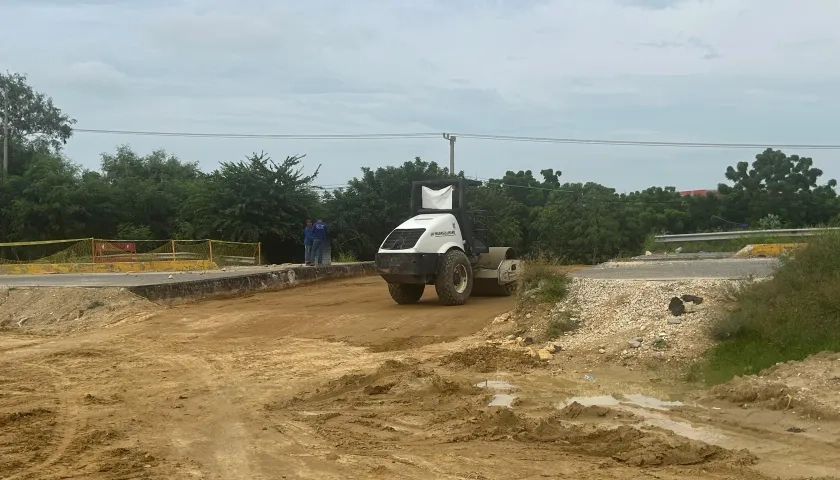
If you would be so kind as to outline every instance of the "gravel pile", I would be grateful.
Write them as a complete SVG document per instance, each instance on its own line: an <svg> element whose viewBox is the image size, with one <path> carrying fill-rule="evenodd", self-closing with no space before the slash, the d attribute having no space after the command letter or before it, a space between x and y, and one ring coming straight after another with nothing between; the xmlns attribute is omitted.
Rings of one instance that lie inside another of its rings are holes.
<svg viewBox="0 0 840 480"><path fill-rule="evenodd" d="M732 281L704 279L689 279L677 281L606 280L573 278L569 297L565 301L557 303L532 329L538 330L547 328L552 319L568 319L580 327L558 338L564 350L595 353L602 355L619 355L623 357L657 357L671 359L693 359L711 345L707 328L720 310L721 303L726 297L726 287L733 285ZM676 316L668 310L673 298L688 296L702 297L700 303L684 302L686 312Z"/></svg>

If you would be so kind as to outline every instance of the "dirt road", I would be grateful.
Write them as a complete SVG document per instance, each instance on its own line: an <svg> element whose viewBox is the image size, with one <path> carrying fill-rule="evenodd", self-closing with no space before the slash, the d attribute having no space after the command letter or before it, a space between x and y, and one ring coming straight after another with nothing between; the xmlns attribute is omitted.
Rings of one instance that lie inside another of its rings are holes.
<svg viewBox="0 0 840 480"><path fill-rule="evenodd" d="M791 420L783 411L764 411L745 416L741 407L722 402L690 407L696 392L681 383L611 365L577 365L574 358L558 357L546 364L519 352L484 345L485 327L513 305L513 298L475 299L467 307L438 307L432 290L418 306L394 306L379 278L361 278L308 286L286 291L156 310L139 321L118 321L89 330L47 337L0 331L0 479L269 479L392 478L492 479L553 478L604 479L754 479L838 475L837 424L824 422L800 435L784 432ZM598 400L606 393L647 395L684 401L684 407L664 407L635 396L623 403ZM487 407L490 400L513 404L513 408ZM598 380L584 379L584 370Z"/></svg>

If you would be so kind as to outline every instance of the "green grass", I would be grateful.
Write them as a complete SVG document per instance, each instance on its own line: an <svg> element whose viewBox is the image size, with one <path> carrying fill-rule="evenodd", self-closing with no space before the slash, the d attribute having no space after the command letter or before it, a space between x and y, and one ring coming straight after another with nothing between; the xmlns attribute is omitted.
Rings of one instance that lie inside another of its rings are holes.
<svg viewBox="0 0 840 480"><path fill-rule="evenodd" d="M561 336L562 334L576 330L582 325L579 322L573 321L570 314L568 312L562 311L552 316L549 320L546 330L546 338L552 340Z"/></svg>
<svg viewBox="0 0 840 480"><path fill-rule="evenodd" d="M564 299L568 295L570 279L565 273L559 272L555 265L537 260L525 261L523 272L519 279L520 284L517 290L521 301L528 300L532 294L536 300L542 303L549 303L558 302Z"/></svg>
<svg viewBox="0 0 840 480"><path fill-rule="evenodd" d="M810 239L808 245L796 253L795 257L782 265L772 279L752 284L740 289L733 289L730 293L734 300L734 307L718 319L711 329L711 335L721 343L710 349L702 360L690 370L689 376L713 384L722 383L736 376L754 374L779 362L803 359L810 355L824 351L840 351L840 234L832 232Z"/></svg>
<svg viewBox="0 0 840 480"><path fill-rule="evenodd" d="M335 257L335 262L340 263L353 263L358 262L358 258L354 254L350 253L342 252L338 252Z"/></svg>
<svg viewBox="0 0 840 480"><path fill-rule="evenodd" d="M646 240L644 246L645 250L657 253L673 252L676 248L682 247L682 253L715 252L736 252L748 245L753 244L762 244L793 243L802 240L790 237L760 237L762 236L725 240L697 242L655 243L654 236L649 236Z"/></svg>
<svg viewBox="0 0 840 480"><path fill-rule="evenodd" d="M569 293L570 279L556 260L541 257L525 261L519 279L519 285L517 291L517 310L521 311L534 309L541 310L540 305L548 305L553 306L567 297ZM574 330L580 327L579 323L573 321L570 312L562 311L553 314L549 319L545 333L546 339L555 339L566 333Z"/></svg>

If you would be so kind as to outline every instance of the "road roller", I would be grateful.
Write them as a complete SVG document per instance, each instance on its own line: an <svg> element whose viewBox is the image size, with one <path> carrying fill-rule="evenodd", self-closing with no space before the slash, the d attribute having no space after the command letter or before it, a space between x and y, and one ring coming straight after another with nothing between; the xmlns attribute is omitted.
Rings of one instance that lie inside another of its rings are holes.
<svg viewBox="0 0 840 480"><path fill-rule="evenodd" d="M481 182L462 178L412 182L410 202L411 206L411 217L391 231L380 246L375 257L376 272L386 281L390 295L397 304L413 304L421 299L427 285L434 285L440 304L452 306L465 304L471 296L510 296L516 291L518 275L522 267L514 249L509 247L489 247L487 237L489 226L487 212L467 210L468 188L481 186Z"/></svg>

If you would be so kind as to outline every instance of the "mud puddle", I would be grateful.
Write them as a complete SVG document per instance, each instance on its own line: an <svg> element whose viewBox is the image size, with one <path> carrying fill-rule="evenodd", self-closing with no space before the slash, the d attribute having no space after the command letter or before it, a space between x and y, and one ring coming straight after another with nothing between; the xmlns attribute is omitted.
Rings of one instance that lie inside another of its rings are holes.
<svg viewBox="0 0 840 480"><path fill-rule="evenodd" d="M508 391L516 389L517 387L505 381L497 380L485 380L478 383L474 384L475 387L488 389L493 390Z"/></svg>
<svg viewBox="0 0 840 480"><path fill-rule="evenodd" d="M509 392L517 389L517 387L509 382L498 380L484 380L484 381L474 384L475 387L482 388L499 392ZM488 404L487 407L499 407L512 408L516 395L509 393L495 393Z"/></svg>
<svg viewBox="0 0 840 480"><path fill-rule="evenodd" d="M557 403L557 408L561 409L577 403L585 407L610 407L634 414L646 425L668 430L680 436L718 446L727 446L727 437L719 432L699 427L695 427L688 423L674 420L659 412L666 412L675 407L683 406L683 402L675 401L665 401L651 396L636 394L624 394L621 399L609 395L599 396L582 396L570 398L564 402Z"/></svg>
<svg viewBox="0 0 840 480"><path fill-rule="evenodd" d="M558 404L557 407L562 409L573 403L577 403L586 406L600 406L607 407L611 406L632 405L644 408L665 411L671 408L685 405L678 401L665 401L649 396L637 394L624 394L622 400L610 395L596 396L584 396L572 397L565 401Z"/></svg>

